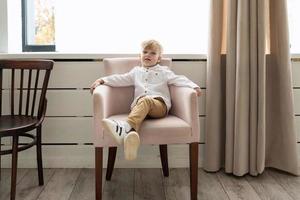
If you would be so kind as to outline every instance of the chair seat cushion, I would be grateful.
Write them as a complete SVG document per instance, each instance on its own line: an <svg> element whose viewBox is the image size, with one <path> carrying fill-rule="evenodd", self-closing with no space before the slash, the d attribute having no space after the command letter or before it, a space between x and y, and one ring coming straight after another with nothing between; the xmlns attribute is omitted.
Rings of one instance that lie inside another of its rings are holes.
<svg viewBox="0 0 300 200"><path fill-rule="evenodd" d="M157 119L146 119L143 123L138 133L139 133L142 144L167 144L189 142L192 133L191 128L186 122L181 119L177 117L172 115L168 115L168 116L163 118ZM105 129L104 131L104 137L105 143L109 146L115 146L116 144L113 139ZM120 120L126 120L128 115L129 114L124 114L120 115L116 115L109 117L109 119Z"/></svg>
<svg viewBox="0 0 300 200"><path fill-rule="evenodd" d="M4 116L0 116L0 134L11 133L17 130L20 131L28 131L34 128L36 123L38 123L38 119L35 117L26 116L18 115L13 116L9 115L2 115Z"/></svg>

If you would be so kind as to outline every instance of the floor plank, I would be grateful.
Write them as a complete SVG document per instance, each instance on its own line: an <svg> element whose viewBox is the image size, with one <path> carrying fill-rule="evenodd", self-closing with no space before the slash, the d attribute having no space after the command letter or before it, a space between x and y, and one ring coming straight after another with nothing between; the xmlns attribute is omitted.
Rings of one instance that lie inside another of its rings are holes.
<svg viewBox="0 0 300 200"><path fill-rule="evenodd" d="M263 200L272 199L296 200L300 199L300 178L283 172L268 169L261 175L257 177L253 177L248 175L243 177L237 177L220 172L214 173L207 173L200 168L198 171L198 199L205 200L236 200L240 199ZM161 169L117 169L114 170L111 181L104 181L106 169L103 170L103 200L148 200L152 199L159 200L163 199L170 200L190 200L189 169L185 168L170 169L170 176L167 178L163 177ZM41 187L38 184L37 169L18 169L17 183L17 200L46 200L95 200L95 182L94 169L44 169L44 173L45 185ZM0 200L5 200L9 199L10 191L10 169L2 169L2 178L0 182Z"/></svg>
<svg viewBox="0 0 300 200"><path fill-rule="evenodd" d="M135 179L134 196L134 200L165 200L165 194L163 189L162 176L162 172L160 168L156 168L154 169L135 169L135 173L134 175Z"/></svg>
<svg viewBox="0 0 300 200"><path fill-rule="evenodd" d="M228 174L226 174L222 171L217 173L217 177L218 177L225 191L228 195L231 200L236 200L240 199L247 200L260 200L260 198L253 188L250 185L244 177L238 177Z"/></svg>
<svg viewBox="0 0 300 200"><path fill-rule="evenodd" d="M22 179L18 184L17 187L16 195L16 199L29 200L33 200L37 199L40 194L47 184L54 173L55 170L53 169L45 169L43 170L44 176L44 184L43 186L39 186L38 181L38 173L37 169L29 169L25 176Z"/></svg>
<svg viewBox="0 0 300 200"><path fill-rule="evenodd" d="M134 186L134 169L123 169L115 168L113 172L111 181L106 181L104 187L103 196L103 200L121 200L119 199L126 200L133 200Z"/></svg>
<svg viewBox="0 0 300 200"><path fill-rule="evenodd" d="M173 200L190 199L190 191L189 174L189 170L186 168L178 168L176 169L170 169L169 172L169 177L165 178L163 178L164 189L165 191L166 200Z"/></svg>
<svg viewBox="0 0 300 200"><path fill-rule="evenodd" d="M39 200L67 200L69 197L73 189L81 170L82 169L57 169L45 188L40 195L38 199Z"/></svg>
<svg viewBox="0 0 300 200"><path fill-rule="evenodd" d="M92 188L95 188L95 170L93 169L82 169L82 170L77 181L75 186L70 196L69 200L94 200L95 198L95 192L92 192Z"/></svg>
<svg viewBox="0 0 300 200"><path fill-rule="evenodd" d="M95 170L93 169L82 169L82 170L77 181L75 186L70 196L69 200L94 200L95 198L95 190L94 192L95 184ZM103 169L102 180L102 190L104 187L105 183L105 179L106 169Z"/></svg>
<svg viewBox="0 0 300 200"><path fill-rule="evenodd" d="M0 200L5 200L9 199L10 195L11 183L11 169L1 169L1 173L0 190ZM28 169L18 169L17 172L17 186L16 190L18 190L18 184L22 179L28 171Z"/></svg>
<svg viewBox="0 0 300 200"><path fill-rule="evenodd" d="M278 170L269 169L271 170L268 170L269 174L284 188L293 199L298 200L300 199L300 177L295 176Z"/></svg>
<svg viewBox="0 0 300 200"><path fill-rule="evenodd" d="M292 199L289 195L276 181L268 172L269 171L265 171L262 175L261 173L260 175L255 177L248 175L246 177L247 180L254 189L258 195L259 195L262 200L270 200L268 199L277 200L283 200L281 199L288 200L292 200Z"/></svg>
<svg viewBox="0 0 300 200"><path fill-rule="evenodd" d="M217 173L210 173L206 172L202 169L198 169L198 174L199 172L198 179L198 199L205 200L229 200L227 193L224 190L224 189L217 176Z"/></svg>

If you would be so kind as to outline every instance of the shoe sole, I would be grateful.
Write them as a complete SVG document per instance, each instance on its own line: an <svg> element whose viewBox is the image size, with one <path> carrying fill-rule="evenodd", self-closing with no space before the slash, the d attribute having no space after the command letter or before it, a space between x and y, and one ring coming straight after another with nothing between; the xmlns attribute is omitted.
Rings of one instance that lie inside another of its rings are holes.
<svg viewBox="0 0 300 200"><path fill-rule="evenodd" d="M108 124L108 120L104 119L102 121L102 124L107 131L108 129L108 131L113 138L117 143L118 144L120 145L122 143L122 139L116 138L120 136L116 136L114 133L114 129L113 131L110 126Z"/></svg>
<svg viewBox="0 0 300 200"><path fill-rule="evenodd" d="M132 132L125 136L124 143L124 149L125 159L128 160L132 160L136 159L138 150L140 144L140 140L139 136L136 132Z"/></svg>

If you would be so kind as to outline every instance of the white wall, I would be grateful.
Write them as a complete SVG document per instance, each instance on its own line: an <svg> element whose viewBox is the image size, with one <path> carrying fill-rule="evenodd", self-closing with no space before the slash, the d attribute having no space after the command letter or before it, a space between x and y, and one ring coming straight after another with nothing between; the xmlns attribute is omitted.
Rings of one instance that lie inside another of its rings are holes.
<svg viewBox="0 0 300 200"><path fill-rule="evenodd" d="M0 53L4 53L11 52L17 53L22 51L22 27L21 6L21 0L0 0Z"/></svg>
<svg viewBox="0 0 300 200"><path fill-rule="evenodd" d="M0 0L0 52L7 52L8 50L8 29L7 18L8 20L7 11L7 0Z"/></svg>
<svg viewBox="0 0 300 200"><path fill-rule="evenodd" d="M21 0L7 0L8 12L7 17L8 15L8 48L7 52L13 52L15 53L22 52L22 21L21 4Z"/></svg>
<svg viewBox="0 0 300 200"><path fill-rule="evenodd" d="M92 126L93 122L92 114L92 97L89 93L89 87L92 82L103 75L103 63L99 61L81 62L56 62L50 78L49 89L47 94L48 102L47 114L43 126L43 134L42 138L43 144L43 155L44 167L94 167L94 147L91 145L92 141L93 130ZM198 84L203 88L204 94L199 100L200 113L199 120L201 124L200 165L202 164L204 142L205 98L205 87L206 61L197 61L195 62L173 62L173 68L176 73L185 75ZM123 148L118 149L118 161L116 161L116 167L161 167L158 146L147 145L141 147L138 159L133 162L124 161ZM187 167L189 163L188 160L188 144L182 145L169 145L169 163L170 167ZM20 153L18 167L36 167L35 156L35 148L30 149ZM8 96L9 92L7 89L3 91L3 105L9 105ZM10 156L3 156L3 167L9 167L11 162ZM6 139L4 148L8 148L12 141ZM8 106L3 106L3 114L8 113ZM106 165L107 152L107 148L105 148L104 164ZM7 81L4 80L4 88L7 88Z"/></svg>

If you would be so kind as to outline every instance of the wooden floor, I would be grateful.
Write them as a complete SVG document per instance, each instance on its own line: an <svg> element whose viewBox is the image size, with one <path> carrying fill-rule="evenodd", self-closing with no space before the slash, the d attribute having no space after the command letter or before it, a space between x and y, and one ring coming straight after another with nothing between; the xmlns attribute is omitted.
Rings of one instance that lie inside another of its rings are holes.
<svg viewBox="0 0 300 200"><path fill-rule="evenodd" d="M205 200L245 199L254 200L259 199L264 200L268 199L273 200L285 200L300 199L300 177L295 177L279 171L268 169L263 174L258 177L252 177L248 175L243 177L236 177L228 175L223 172L211 173L207 173L199 168L198 200ZM145 200L185 200L189 199L189 173L188 169L170 169L170 174L169 178L164 178L160 169L115 169L111 181L105 182L104 186L103 200ZM94 180L94 169L44 169L45 186L38 187L37 172L35 169L18 169L17 200L94 200ZM0 184L0 200L9 200L10 182L10 169L2 169L2 174Z"/></svg>

